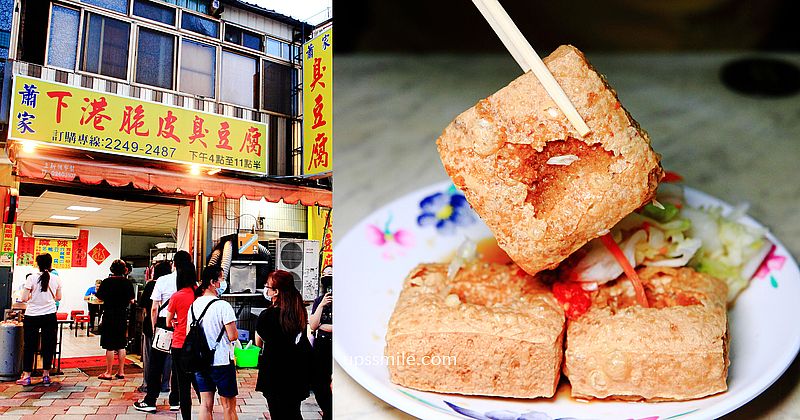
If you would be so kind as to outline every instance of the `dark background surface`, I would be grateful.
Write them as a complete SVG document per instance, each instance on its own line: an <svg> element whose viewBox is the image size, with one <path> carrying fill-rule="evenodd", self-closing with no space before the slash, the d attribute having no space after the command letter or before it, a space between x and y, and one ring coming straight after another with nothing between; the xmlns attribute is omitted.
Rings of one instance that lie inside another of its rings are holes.
<svg viewBox="0 0 800 420"><path fill-rule="evenodd" d="M540 55L545 55L561 44L570 43L586 51L666 51L721 50L800 51L800 2L792 0L608 0L602 1L580 0L575 1L505 0L502 5ZM336 52L400 52L415 53L504 52L504 47L470 0L415 0L397 1L333 0L336 17Z"/></svg>

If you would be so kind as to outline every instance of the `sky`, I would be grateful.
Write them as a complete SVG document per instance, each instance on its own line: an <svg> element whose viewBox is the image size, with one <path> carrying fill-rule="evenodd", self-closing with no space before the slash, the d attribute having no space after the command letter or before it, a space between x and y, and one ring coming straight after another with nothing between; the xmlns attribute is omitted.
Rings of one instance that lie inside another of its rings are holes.
<svg viewBox="0 0 800 420"><path fill-rule="evenodd" d="M246 2L259 5L260 6L314 25L326 20L330 17L332 12L330 11L332 0L243 0Z"/></svg>

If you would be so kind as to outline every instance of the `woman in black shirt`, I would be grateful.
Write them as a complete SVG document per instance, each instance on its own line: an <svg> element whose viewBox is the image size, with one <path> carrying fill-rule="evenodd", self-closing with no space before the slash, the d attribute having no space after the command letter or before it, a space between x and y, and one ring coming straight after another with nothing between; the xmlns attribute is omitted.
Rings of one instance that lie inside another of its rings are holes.
<svg viewBox="0 0 800 420"><path fill-rule="evenodd" d="M142 352L143 364L143 383L139 390L146 393L149 374L148 368L152 347L152 339L154 332L152 328L151 310L152 304L152 293L157 279L162 276L170 274L172 270L171 262L165 261L161 261L154 266L152 280L146 283L144 287L143 292L138 302L138 306L144 309L145 317L142 324L142 332L144 336ZM170 382L170 367L166 365L162 377L162 391L168 391Z"/></svg>
<svg viewBox="0 0 800 420"><path fill-rule="evenodd" d="M115 378L124 379L124 366L126 354L127 337L128 307L134 300L134 289L132 284L126 276L127 270L125 262L121 260L114 260L110 266L111 275L102 282L96 296L103 301L104 309L104 314L101 326L101 337L100 344L106 351L106 357L107 367L105 372L97 377L101 379L112 379L114 352L118 354L119 367Z"/></svg>
<svg viewBox="0 0 800 420"><path fill-rule="evenodd" d="M265 309L259 316L256 328L256 344L262 347L262 353L259 359L259 369L256 390L262 392L267 401L271 418L284 420L302 420L300 409L301 402L309 396L309 379L311 359L311 347L306 334L307 315L300 292L294 287L294 280L290 272L279 270L271 273L267 279L265 296L274 303L272 307Z"/></svg>

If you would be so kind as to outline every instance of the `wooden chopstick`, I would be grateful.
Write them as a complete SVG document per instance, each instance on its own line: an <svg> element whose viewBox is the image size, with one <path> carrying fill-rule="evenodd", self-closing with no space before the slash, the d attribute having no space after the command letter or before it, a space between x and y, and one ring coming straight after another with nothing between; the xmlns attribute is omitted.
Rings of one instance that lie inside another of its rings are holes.
<svg viewBox="0 0 800 420"><path fill-rule="evenodd" d="M579 135L584 136L591 131L585 122L541 59L497 0L473 0L473 2L520 66L524 72L532 71L549 95L575 128Z"/></svg>

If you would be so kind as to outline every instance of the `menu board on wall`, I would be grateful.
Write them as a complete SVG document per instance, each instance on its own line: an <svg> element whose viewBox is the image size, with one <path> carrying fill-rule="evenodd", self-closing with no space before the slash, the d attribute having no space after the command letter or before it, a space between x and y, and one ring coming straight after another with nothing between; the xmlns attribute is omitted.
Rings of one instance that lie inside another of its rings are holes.
<svg viewBox="0 0 800 420"><path fill-rule="evenodd" d="M35 256L44 253L49 253L53 258L53 268L57 269L82 268L87 267L88 230L80 230L78 239L74 240L36 238L24 236L21 228L17 227L17 266L30 266L35 265Z"/></svg>
<svg viewBox="0 0 800 420"><path fill-rule="evenodd" d="M38 239L36 242L36 255L48 253L53 257L53 268L60 269L67 269L72 267L72 240L60 240Z"/></svg>

